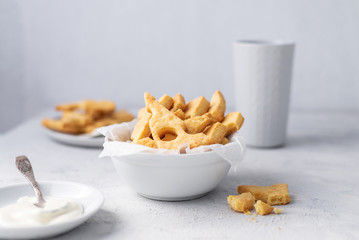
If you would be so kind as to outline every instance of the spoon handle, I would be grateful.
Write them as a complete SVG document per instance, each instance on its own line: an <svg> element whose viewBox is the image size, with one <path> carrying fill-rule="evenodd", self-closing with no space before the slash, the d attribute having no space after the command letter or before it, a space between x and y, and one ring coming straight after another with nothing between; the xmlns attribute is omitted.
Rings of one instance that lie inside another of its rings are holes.
<svg viewBox="0 0 359 240"><path fill-rule="evenodd" d="M17 156L15 162L16 166L23 176L29 181L33 188L37 197L37 202L35 205L41 208L43 208L46 201L44 199L37 182L36 182L31 163L30 163L29 159L25 156Z"/></svg>

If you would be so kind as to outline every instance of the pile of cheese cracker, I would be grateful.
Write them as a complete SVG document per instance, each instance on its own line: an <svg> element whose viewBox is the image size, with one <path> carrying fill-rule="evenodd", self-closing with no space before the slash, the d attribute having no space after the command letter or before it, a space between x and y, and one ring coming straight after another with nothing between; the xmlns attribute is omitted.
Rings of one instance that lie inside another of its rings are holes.
<svg viewBox="0 0 359 240"><path fill-rule="evenodd" d="M173 97L165 95L157 101L153 96L146 92L144 96L146 107L139 110L138 115L138 121L132 133L131 137L132 143L144 145L153 148L159 148L177 150L185 144L192 149L202 145L221 144L226 144L230 141L226 138L234 132L240 129L243 123L244 119L240 112L233 112L225 115L226 107L225 99L220 91L216 91L213 95L210 102L202 96L186 103L184 98L180 93Z"/></svg>

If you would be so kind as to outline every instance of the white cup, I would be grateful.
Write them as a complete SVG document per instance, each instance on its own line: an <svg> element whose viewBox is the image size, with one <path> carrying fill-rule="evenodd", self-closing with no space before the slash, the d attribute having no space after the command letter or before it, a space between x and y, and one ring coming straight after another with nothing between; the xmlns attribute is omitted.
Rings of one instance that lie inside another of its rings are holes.
<svg viewBox="0 0 359 240"><path fill-rule="evenodd" d="M236 108L241 112L245 119L244 125L241 131L246 140L247 144L254 147L277 147L285 144L286 134L292 70L295 43L291 42L275 41L247 41L243 40L234 42L235 93L236 97Z"/></svg>

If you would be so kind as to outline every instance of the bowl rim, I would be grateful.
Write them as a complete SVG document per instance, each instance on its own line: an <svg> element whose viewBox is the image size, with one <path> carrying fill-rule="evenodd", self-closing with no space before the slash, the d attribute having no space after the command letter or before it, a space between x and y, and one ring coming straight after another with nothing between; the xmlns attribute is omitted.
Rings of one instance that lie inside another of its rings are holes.
<svg viewBox="0 0 359 240"><path fill-rule="evenodd" d="M190 153L183 153L185 154L177 153L165 153L147 152L138 152L130 155L138 155L136 154L143 155L153 155L170 156L177 156L181 157L190 156L200 155L211 154L216 153L218 155L215 151L211 150L211 151L200 152ZM168 149L163 149L166 150Z"/></svg>

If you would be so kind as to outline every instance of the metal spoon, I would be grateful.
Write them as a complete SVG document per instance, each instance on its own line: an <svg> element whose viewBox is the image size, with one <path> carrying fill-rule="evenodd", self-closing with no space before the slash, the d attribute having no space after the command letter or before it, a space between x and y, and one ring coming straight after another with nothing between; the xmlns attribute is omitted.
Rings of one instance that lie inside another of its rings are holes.
<svg viewBox="0 0 359 240"><path fill-rule="evenodd" d="M38 185L35 179L35 178L30 161L29 160L26 156L17 156L15 162L16 166L18 169L27 180L29 181L33 188L37 197L37 203L33 204L36 206L40 208L43 208L45 205L46 201L45 201Z"/></svg>

